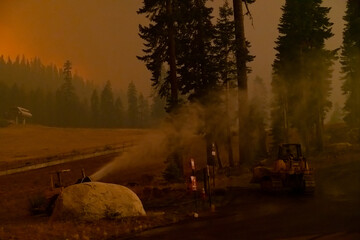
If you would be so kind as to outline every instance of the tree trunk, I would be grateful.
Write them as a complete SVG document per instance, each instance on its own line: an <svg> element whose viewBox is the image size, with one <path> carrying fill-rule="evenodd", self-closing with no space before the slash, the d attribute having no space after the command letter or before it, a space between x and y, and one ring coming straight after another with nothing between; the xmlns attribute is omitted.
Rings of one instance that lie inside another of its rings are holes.
<svg viewBox="0 0 360 240"><path fill-rule="evenodd" d="M176 73L176 61L175 40L175 30L173 16L172 4L172 0L166 0L166 6L167 14L169 17L170 21L168 21L168 46L169 62L168 62L170 70L171 95L171 99L170 108L172 110L177 107L178 103L178 83Z"/></svg>
<svg viewBox="0 0 360 240"><path fill-rule="evenodd" d="M247 78L246 65L247 51L245 39L244 26L243 8L242 4L242 0L233 0L234 17L235 25L235 34L236 56L237 75L238 91L238 99L239 121L239 164L241 165L247 157L248 146L244 145L247 141L244 138L245 134L242 133L242 128L245 132L244 123L244 118L246 117L247 101Z"/></svg>
<svg viewBox="0 0 360 240"><path fill-rule="evenodd" d="M215 166L215 159L213 155L212 154L212 143L213 143L211 135L208 132L205 137L206 145L206 153L207 161L207 165L211 166Z"/></svg>
<svg viewBox="0 0 360 240"><path fill-rule="evenodd" d="M323 151L323 144L324 146L323 139L323 120L320 111L318 113L318 118L316 124L316 134L317 150L319 151Z"/></svg>
<svg viewBox="0 0 360 240"><path fill-rule="evenodd" d="M221 160L218 146L216 142L214 143L216 152L216 157L218 161L218 166L220 169L224 167L223 166Z"/></svg>
<svg viewBox="0 0 360 240"><path fill-rule="evenodd" d="M228 158L229 165L230 167L234 167L233 151L232 146L232 136L230 126L229 107L229 83L227 80L226 85L226 128L227 140ZM224 78L225 80L227 79L225 78Z"/></svg>
<svg viewBox="0 0 360 240"><path fill-rule="evenodd" d="M288 112L288 104L287 97L286 95L283 99L283 111L284 127L284 141L285 143L289 143L289 129Z"/></svg>

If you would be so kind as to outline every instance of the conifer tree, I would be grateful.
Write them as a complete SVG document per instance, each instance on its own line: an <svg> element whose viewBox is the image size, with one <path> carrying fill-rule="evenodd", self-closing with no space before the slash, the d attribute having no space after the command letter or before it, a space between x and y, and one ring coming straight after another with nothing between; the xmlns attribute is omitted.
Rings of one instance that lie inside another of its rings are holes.
<svg viewBox="0 0 360 240"><path fill-rule="evenodd" d="M217 69L221 78L222 84L226 86L228 82L232 81L231 86L235 86L236 68L235 55L235 25L233 19L233 11L229 4L227 0L226 0L223 6L219 8L219 17L216 24L215 28L214 45L213 52L214 50L214 55L217 61Z"/></svg>
<svg viewBox="0 0 360 240"><path fill-rule="evenodd" d="M224 108L226 120L225 126L226 130L226 142L228 154L228 161L230 166L234 167L233 151L232 146L232 141L231 126L229 114L229 96L230 88L234 88L236 85L235 79L236 75L235 48L235 25L233 19L233 11L229 4L227 0L226 0L223 6L219 8L219 17L216 24L215 28L214 45L213 50L214 58L216 61L216 68L220 79L220 83L225 91L225 110Z"/></svg>
<svg viewBox="0 0 360 240"><path fill-rule="evenodd" d="M323 136L322 132L325 115L331 105L328 99L330 92L330 81L331 73L330 68L333 63L336 51L325 50L325 41L333 36L331 29L332 24L327 16L331 8L321 7L322 0L287 0L285 4L282 8L283 12L278 29L280 34L276 42L276 58L273 64L273 74L272 87L275 100L272 112L273 122L273 132L276 142L284 142L289 141L288 128L296 128L301 136L303 144L308 148L312 142L317 149L321 150L323 146Z"/></svg>
<svg viewBox="0 0 360 240"><path fill-rule="evenodd" d="M64 81L60 88L56 91L57 109L57 121L59 125L67 127L72 126L77 126L79 122L79 118L80 118L78 110L79 102L72 83L72 64L68 59L64 64L63 71L62 73Z"/></svg>
<svg viewBox="0 0 360 240"><path fill-rule="evenodd" d="M115 101L115 106L114 104L115 112L115 126L118 127L123 127L124 121L124 108L121 100L120 97L117 97Z"/></svg>
<svg viewBox="0 0 360 240"><path fill-rule="evenodd" d="M181 94L186 95L189 100L205 101L208 101L203 98L207 97L210 92L218 90L218 80L216 75L215 60L212 54L212 42L215 33L215 29L211 21L212 17L211 16L213 9L206 6L206 0L189 0L182 2L181 20L179 22L178 26L180 33L177 37L177 45L179 50L177 55L180 79L179 82L180 90Z"/></svg>
<svg viewBox="0 0 360 240"><path fill-rule="evenodd" d="M87 103L94 88L93 84L86 82L80 77L71 73L71 62L67 61L63 69L59 70L56 66L52 65L45 66L37 57L30 60L26 59L25 56L19 56L13 61L9 58L5 61L4 56L0 56L0 81L6 85L6 91L3 95L4 100L0 101L0 112L7 112L9 108L14 105L19 105L29 109L33 114L31 121L32 123L49 125L54 126L89 126L90 113L91 111ZM10 97L13 96L20 95L17 97ZM16 88L12 89L13 85Z"/></svg>
<svg viewBox="0 0 360 240"><path fill-rule="evenodd" d="M346 23L345 28L343 34L343 43L341 57L342 71L344 75L344 82L342 88L343 92L346 96L346 100L344 108L346 114L344 118L345 122L350 126L355 128L359 128L360 124L360 1L356 0L348 0L346 14L344 18Z"/></svg>
<svg viewBox="0 0 360 240"><path fill-rule="evenodd" d="M92 121L92 125L93 127L97 127L99 126L100 108L100 103L98 94L96 89L94 89L90 99L91 109Z"/></svg>
<svg viewBox="0 0 360 240"><path fill-rule="evenodd" d="M165 117L166 113L164 109L166 104L164 100L159 97L161 96L156 95L152 97L152 104L150 108L151 125L158 125L163 118Z"/></svg>
<svg viewBox="0 0 360 240"><path fill-rule="evenodd" d="M168 110L175 108L178 104L178 81L176 71L176 42L175 44L176 33L175 24L177 20L176 17L179 9L178 4L178 0L149 0L144 2L144 6L138 10L138 14L146 14L146 16L150 21L149 26L139 26L140 37L146 41L144 50L145 55L138 58L146 63L147 68L152 72L152 84L158 92L161 97L167 99L168 105ZM167 75L165 81L160 81L161 69L164 64L170 67Z"/></svg>
<svg viewBox="0 0 360 240"><path fill-rule="evenodd" d="M134 128L134 127L138 127L138 117L139 113L138 106L138 100L136 87L134 83L130 81L127 92L128 106L127 112L128 126Z"/></svg>
<svg viewBox="0 0 360 240"><path fill-rule="evenodd" d="M237 18L238 22L235 25L234 11L229 5L228 1L225 1L223 6L219 8L219 18L217 21L215 28L216 29L214 41L214 58L216 62L217 71L220 79L219 83L225 91L225 112L229 115L228 99L230 90L239 86L239 79L245 80L239 74L242 69L239 63L239 56L244 59L245 63L253 60L254 56L249 55L247 48L250 48L250 43L244 40L245 48L240 52L242 48L238 46L239 42L239 36L236 38L236 30L235 26L239 27L243 23ZM232 159L230 120L229 118L226 125L228 151L229 153L229 162L231 166L235 165ZM242 162L245 160L245 155L242 150L250 146L243 146L245 141L241 140L239 146L239 150ZM244 133L249 131L243 131L244 127L241 123L246 123L245 114L239 114L240 119L239 126L240 132ZM239 100L239 106L242 111L238 110L238 112L245 112L246 103ZM244 69L246 77L246 71L250 71L245 65ZM240 91L246 91L246 88L242 87ZM243 134L239 134L239 138L246 136ZM240 35L244 37L244 33Z"/></svg>
<svg viewBox="0 0 360 240"><path fill-rule="evenodd" d="M149 118L150 114L148 101L145 99L142 93L140 93L138 99L139 120L139 127L144 128L149 126Z"/></svg>
<svg viewBox="0 0 360 240"><path fill-rule="evenodd" d="M103 91L101 92L100 103L100 113L101 125L105 127L113 127L115 119L114 102L114 98L112 89L110 81L107 81L106 85L104 87Z"/></svg>
<svg viewBox="0 0 360 240"><path fill-rule="evenodd" d="M238 124L239 146L239 164L242 164L245 160L249 158L249 152L250 146L247 145L247 137L248 131L246 130L244 131L247 120L248 122L247 110L248 112L247 93L247 72L248 70L246 64L248 60L248 54L247 43L245 38L244 19L244 10L243 2L247 9L247 4L255 2L255 0L233 0L233 8L235 28L235 45L236 67L236 74L238 93ZM245 13L250 15L250 12Z"/></svg>
<svg viewBox="0 0 360 240"><path fill-rule="evenodd" d="M192 99L197 99L216 85L216 80L213 59L210 53L211 46L214 30L211 20L212 9L206 6L206 0L168 0L164 1L154 0L144 2L144 6L137 13L146 14L150 21L149 26L140 26L140 37L146 41L144 50L145 55L138 58L145 62L147 67L152 73L152 79L153 85L160 96L168 100L168 104L173 105L171 102L178 101L177 92ZM163 82L161 76L162 65L167 65L169 70Z"/></svg>

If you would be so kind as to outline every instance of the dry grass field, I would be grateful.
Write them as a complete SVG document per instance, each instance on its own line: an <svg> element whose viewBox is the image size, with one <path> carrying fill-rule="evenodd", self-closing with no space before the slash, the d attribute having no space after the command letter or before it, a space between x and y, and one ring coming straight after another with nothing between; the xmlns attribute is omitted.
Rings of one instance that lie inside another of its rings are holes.
<svg viewBox="0 0 360 240"><path fill-rule="evenodd" d="M63 174L63 182L65 186L73 184L81 177L81 170L85 169L87 175L92 176L100 170L101 178L95 180L128 186L139 195L145 205L160 201L162 205L165 201L179 201L179 198L188 198L192 199L192 195L187 196L186 185L181 183L181 191L167 192L166 196L161 192L149 192L143 189L158 189L165 188L169 189L169 185L163 185L162 173L166 156L176 143L168 144L167 132L162 130L116 129L85 129L57 128L29 125L23 125L0 128L0 170L16 167L21 163L27 162L31 164L38 163L36 159L44 158L73 152L79 154L92 150L101 150L109 146L130 143L134 146L117 156L113 155L80 160L34 170L8 175L0 176L0 239L107 239L106 235L113 236L120 236L127 233L176 221L180 215L187 214L187 210L179 213L179 208L173 209L178 213L151 217L151 208L149 216L144 219L134 219L118 222L106 220L95 223L82 223L69 221L63 222L52 222L48 216L38 216L31 213L32 203L51 195L50 184L50 176L52 175L56 181L56 172L65 169L70 169L71 171ZM197 158L204 157L204 152L197 149L205 150L202 141L191 137L189 141L193 143L185 155ZM28 235L29 228L32 233Z"/></svg>
<svg viewBox="0 0 360 240"><path fill-rule="evenodd" d="M0 162L12 162L32 158L48 156L75 151L80 152L84 150L99 148L109 145L113 145L125 143L135 143L148 133L148 130L128 129L85 129L79 128L75 129L71 128L56 128L32 125L14 125L6 128L0 128Z"/></svg>

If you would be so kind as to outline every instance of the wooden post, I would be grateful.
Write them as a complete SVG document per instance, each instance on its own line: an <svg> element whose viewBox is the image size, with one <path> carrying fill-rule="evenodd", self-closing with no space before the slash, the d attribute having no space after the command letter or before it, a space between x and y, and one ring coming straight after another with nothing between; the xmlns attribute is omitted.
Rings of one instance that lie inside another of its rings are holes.
<svg viewBox="0 0 360 240"><path fill-rule="evenodd" d="M210 167L208 164L206 170L207 178L206 176L207 182L208 192L209 200L209 204L211 208L212 202L212 196L211 191L210 176Z"/></svg>
<svg viewBox="0 0 360 240"><path fill-rule="evenodd" d="M57 173L59 185L59 187L62 187L62 182L61 175L61 171L58 171Z"/></svg>
<svg viewBox="0 0 360 240"><path fill-rule="evenodd" d="M50 185L52 191L54 188L54 184L53 175L50 175Z"/></svg>

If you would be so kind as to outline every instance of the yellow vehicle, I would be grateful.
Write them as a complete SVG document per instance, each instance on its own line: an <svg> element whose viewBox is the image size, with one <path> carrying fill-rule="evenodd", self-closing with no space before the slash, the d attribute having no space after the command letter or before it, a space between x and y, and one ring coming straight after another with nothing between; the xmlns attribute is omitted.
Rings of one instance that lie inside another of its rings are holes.
<svg viewBox="0 0 360 240"><path fill-rule="evenodd" d="M265 166L261 165L253 168L253 176L251 182L260 184L263 191L271 192L285 190L294 190L308 194L312 194L315 189L315 183L313 171L309 166L308 162L305 157L303 157L300 144L281 144L279 147L278 157L275 161L272 166Z"/></svg>

